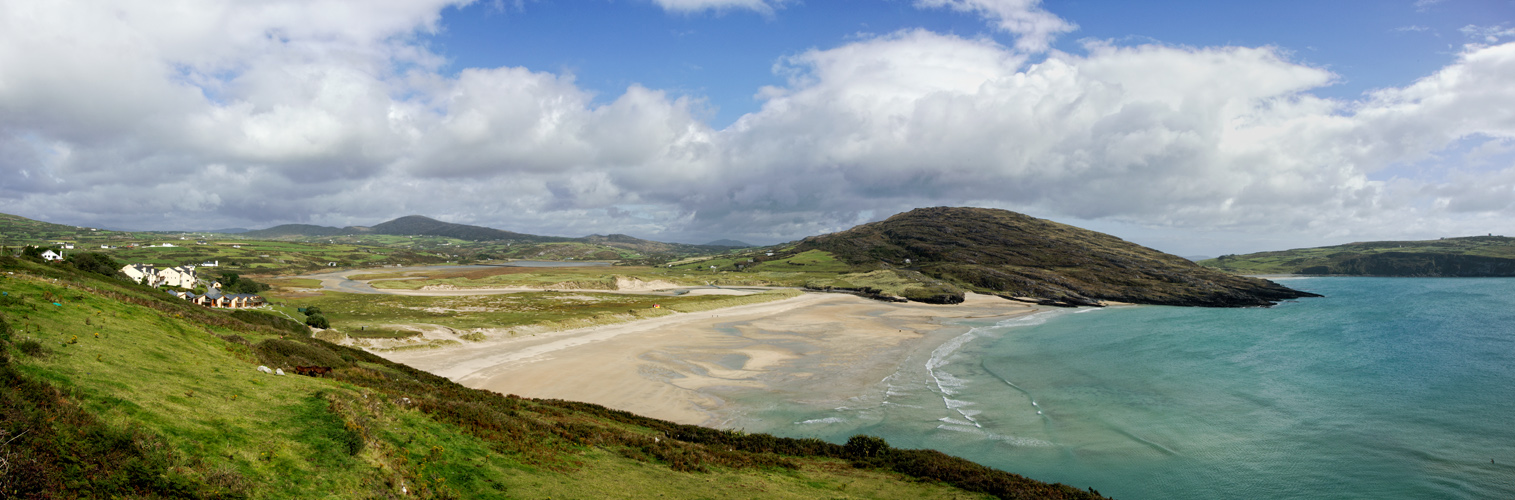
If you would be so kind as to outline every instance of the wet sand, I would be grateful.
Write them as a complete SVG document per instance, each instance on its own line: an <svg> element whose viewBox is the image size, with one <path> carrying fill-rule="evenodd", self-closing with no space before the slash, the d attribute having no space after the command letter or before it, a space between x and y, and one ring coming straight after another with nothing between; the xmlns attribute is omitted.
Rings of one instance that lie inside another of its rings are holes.
<svg viewBox="0 0 1515 500"><path fill-rule="evenodd" d="M1039 308L991 296L971 294L963 305L942 305L886 303L849 295L812 293L785 300L695 313L684 313L627 323L519 337L498 337L481 342L436 349L379 353L390 359L452 379L466 386L522 396L583 401L681 423L721 426L733 419L735 409L727 407L719 393L727 390L805 387L812 397L846 399L888 377L910 353L930 348L968 328L949 325L954 320L973 318L1002 318L1033 313Z"/></svg>

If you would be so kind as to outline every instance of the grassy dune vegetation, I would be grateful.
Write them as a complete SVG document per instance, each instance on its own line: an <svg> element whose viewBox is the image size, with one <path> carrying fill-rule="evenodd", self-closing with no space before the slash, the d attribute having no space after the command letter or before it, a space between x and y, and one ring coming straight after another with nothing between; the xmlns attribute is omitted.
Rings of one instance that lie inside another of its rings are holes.
<svg viewBox="0 0 1515 500"><path fill-rule="evenodd" d="M529 326L531 331L552 331L621 322L682 312L692 312L788 298L801 293L794 290L777 290L746 296L661 296L574 292L530 292L494 295L452 296L441 297L328 293L292 300L282 310L296 318L302 318L295 307L317 306L330 321L333 329L355 337L389 337L413 335L415 331L396 333L392 325L436 325L456 329L509 329Z"/></svg>
<svg viewBox="0 0 1515 500"><path fill-rule="evenodd" d="M1035 481L929 451L897 450L874 438L856 437L844 445L679 425L581 403L526 399L469 389L373 355L311 338L300 324L256 311L227 312L200 308L143 287L57 265L0 257L0 430L0 498L603 498L1099 498L1094 493ZM329 377L276 376L254 370L260 364L288 371L297 365L332 366Z"/></svg>
<svg viewBox="0 0 1515 500"><path fill-rule="evenodd" d="M374 280L369 283L377 289L414 290L429 286L446 285L461 288L530 288L584 290L616 290L618 279L665 282L681 286L769 286L870 291L883 296L910 297L947 290L962 294L961 289L911 270L875 270L858 272L854 267L839 261L829 252L818 250L799 252L786 248L769 257L765 252L691 259L660 267L637 266L591 267L499 267L476 269L376 272L351 276L356 280Z"/></svg>

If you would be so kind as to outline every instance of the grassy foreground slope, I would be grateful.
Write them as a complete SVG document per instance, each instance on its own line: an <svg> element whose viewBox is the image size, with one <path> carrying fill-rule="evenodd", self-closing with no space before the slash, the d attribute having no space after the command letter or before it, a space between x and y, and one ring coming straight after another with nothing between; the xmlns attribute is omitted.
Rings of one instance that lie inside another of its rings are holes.
<svg viewBox="0 0 1515 500"><path fill-rule="evenodd" d="M1094 493L1035 481L930 451L892 449L876 438L857 437L842 445L672 424L588 404L519 398L470 389L367 353L309 338L303 326L255 311L225 312L200 308L135 285L57 265L0 257L0 432L0 498L545 498L964 498L1099 498ZM254 370L260 364L287 370L298 364L334 367L328 378L271 375Z"/></svg>
<svg viewBox="0 0 1515 500"><path fill-rule="evenodd" d="M1435 277L1515 276L1515 238L1491 235L1422 241L1396 241L1362 242L1334 246L1225 256L1201 261L1201 265L1239 274L1290 274Z"/></svg>
<svg viewBox="0 0 1515 500"><path fill-rule="evenodd" d="M825 251L857 269L908 269L962 288L994 294L1029 297L1077 305L1106 300L1137 303L1197 306L1257 306L1314 294L1293 290L1265 280L1236 276L1201 267L1183 258L1143 247L1106 234L998 209L938 207L918 209L840 232L805 239L794 249Z"/></svg>

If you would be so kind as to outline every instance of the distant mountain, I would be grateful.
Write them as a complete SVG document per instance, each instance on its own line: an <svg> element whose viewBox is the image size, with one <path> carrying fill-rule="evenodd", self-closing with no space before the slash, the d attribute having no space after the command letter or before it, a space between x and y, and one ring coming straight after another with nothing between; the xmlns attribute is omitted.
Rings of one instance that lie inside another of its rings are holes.
<svg viewBox="0 0 1515 500"><path fill-rule="evenodd" d="M703 254L716 253L730 249L723 246L710 246L660 242L641 239L622 234L602 235L592 235L580 238L544 236L521 233L479 226L444 222L418 215L412 215L399 218L369 227L355 226L340 228L300 224L288 224L261 230L245 232L241 235L249 238L322 237L344 235L380 234L391 235L439 236L472 241L504 241L522 243L551 243L576 242L624 249L647 254Z"/></svg>
<svg viewBox="0 0 1515 500"><path fill-rule="evenodd" d="M250 238L274 238L298 236L320 237L353 234L357 231L355 227L339 228L305 224L286 224L265 229L246 231L240 235Z"/></svg>
<svg viewBox="0 0 1515 500"><path fill-rule="evenodd" d="M1225 256L1199 262L1203 265L1238 274L1298 274L1321 275L1430 277L1515 277L1515 238L1489 235L1418 241L1391 241L1361 242L1334 246Z"/></svg>
<svg viewBox="0 0 1515 500"><path fill-rule="evenodd" d="M721 239L706 243L702 246L718 246L738 248L747 248L757 246L740 241L729 239Z"/></svg>
<svg viewBox="0 0 1515 500"><path fill-rule="evenodd" d="M206 233L229 234L238 234L245 233L251 231L251 230L244 228L226 228L222 229L218 229L199 231L189 231L192 232Z"/></svg>
<svg viewBox="0 0 1515 500"><path fill-rule="evenodd" d="M966 289L1008 296L1037 298L1066 305L1093 304L1102 301L1195 306L1263 306L1287 299L1316 296L1260 279L1238 276L1202 267L1186 259L1133 244L1112 236L1004 210L938 207L918 209L840 232L808 238L799 243L794 251L822 250L859 269L910 269Z"/></svg>
<svg viewBox="0 0 1515 500"><path fill-rule="evenodd" d="M541 236L519 233L485 227L444 222L418 215L413 215L399 218L370 227L371 233L393 235L423 235L447 237L473 241L513 241L550 242L569 241L573 238Z"/></svg>
<svg viewBox="0 0 1515 500"><path fill-rule="evenodd" d="M50 246L57 241L72 241L81 243L94 242L111 237L118 237L126 232L59 224L30 219L22 216L0 213L0 244L13 247L28 245Z"/></svg>
<svg viewBox="0 0 1515 500"><path fill-rule="evenodd" d="M695 245L676 243L667 243L641 239L622 234L613 234L608 236L592 235L575 239L577 241L631 250L645 254L684 254L693 253L702 254L715 253L726 250L725 247L705 245Z"/></svg>
<svg viewBox="0 0 1515 500"><path fill-rule="evenodd" d="M1188 256L1184 256L1185 259L1196 262L1197 262L1214 258L1210 256L1198 255L1190 255Z"/></svg>
<svg viewBox="0 0 1515 500"><path fill-rule="evenodd" d="M253 238L310 237L320 237L369 234L433 236L448 237L473 241L497 241L542 242L568 241L572 238L549 237L518 233L485 227L443 222L423 216L415 215L399 218L369 227L361 226L349 226L341 228L303 224L286 224L266 229L244 232L243 236Z"/></svg>
<svg viewBox="0 0 1515 500"><path fill-rule="evenodd" d="M77 227L35 220L20 216L0 213L0 230L8 232L32 232L42 234L67 233L74 233L82 230Z"/></svg>

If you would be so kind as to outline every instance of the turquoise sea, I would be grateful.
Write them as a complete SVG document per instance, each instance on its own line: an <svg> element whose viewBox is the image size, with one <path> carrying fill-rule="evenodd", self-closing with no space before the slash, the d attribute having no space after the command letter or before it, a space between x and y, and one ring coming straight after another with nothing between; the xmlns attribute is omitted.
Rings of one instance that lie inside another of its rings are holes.
<svg viewBox="0 0 1515 500"><path fill-rule="evenodd" d="M819 437L839 442L856 433L879 435L895 446L931 448L1041 480L1094 488L1118 499L1384 499L1515 498L1515 279L1345 278L1299 278L1280 283L1326 296L1283 303L1273 308L1213 309L1143 306L1051 311L1005 321L972 323L970 332L912 356L898 372L841 407L819 407L775 393L732 394L732 402L749 409L732 427L795 437Z"/></svg>

